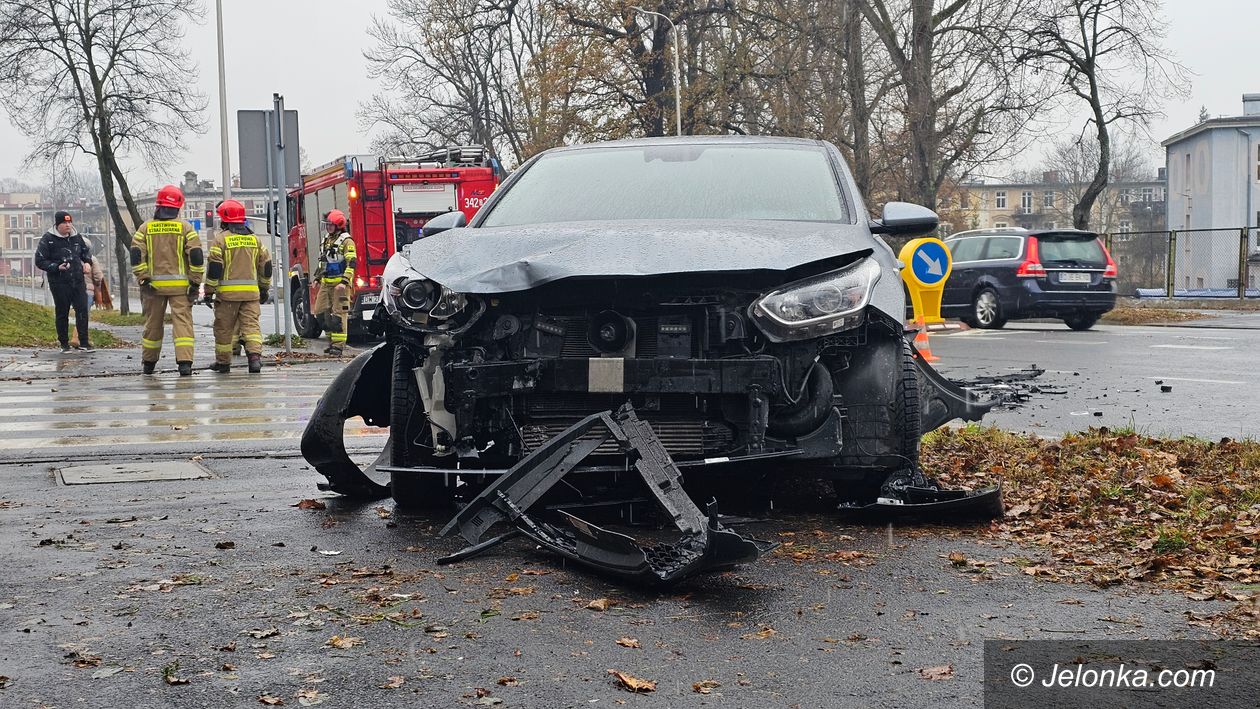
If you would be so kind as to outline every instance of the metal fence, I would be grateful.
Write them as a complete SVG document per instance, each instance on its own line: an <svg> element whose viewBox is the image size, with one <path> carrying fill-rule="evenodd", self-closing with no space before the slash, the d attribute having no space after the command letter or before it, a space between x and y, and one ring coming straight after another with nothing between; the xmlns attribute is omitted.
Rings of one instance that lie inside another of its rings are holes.
<svg viewBox="0 0 1260 709"><path fill-rule="evenodd" d="M1124 296L1208 298L1260 298L1260 251L1257 247L1257 227L1240 227L1224 229L1204 229L1111 233L1102 236L1117 266L1119 294Z"/></svg>

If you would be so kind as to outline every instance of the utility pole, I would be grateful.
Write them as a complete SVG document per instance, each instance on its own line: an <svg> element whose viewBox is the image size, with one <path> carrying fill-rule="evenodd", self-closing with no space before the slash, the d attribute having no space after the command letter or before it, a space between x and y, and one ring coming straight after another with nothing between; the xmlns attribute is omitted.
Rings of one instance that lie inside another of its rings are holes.
<svg viewBox="0 0 1260 709"><path fill-rule="evenodd" d="M219 97L221 140L222 184L222 193L224 201L231 198L231 168L229 150L228 119L226 95L223 18L222 0L216 0L216 7Z"/></svg>
<svg viewBox="0 0 1260 709"><path fill-rule="evenodd" d="M280 234L287 235L289 231L287 205L287 182L284 125L284 100L282 95L273 93L273 113L276 131L274 135L276 175L279 196L277 214L277 222ZM291 298L286 280L289 272L289 257L287 243L281 250L281 281L283 285L281 292L287 304ZM292 321L287 307L282 310L284 316L285 348L286 352L291 352L292 342ZM283 235L281 244L285 244Z"/></svg>
<svg viewBox="0 0 1260 709"><path fill-rule="evenodd" d="M667 16L661 13L644 9L638 6L631 6L632 9L643 14L659 17L665 20L672 29L674 37L674 83L676 118L676 135L682 136L681 121L681 88L680 55L680 36L676 24Z"/></svg>

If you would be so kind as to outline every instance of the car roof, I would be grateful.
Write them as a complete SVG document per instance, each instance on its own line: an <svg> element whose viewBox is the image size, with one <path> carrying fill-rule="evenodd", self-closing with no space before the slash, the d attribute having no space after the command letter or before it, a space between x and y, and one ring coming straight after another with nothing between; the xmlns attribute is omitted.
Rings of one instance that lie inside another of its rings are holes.
<svg viewBox="0 0 1260 709"><path fill-rule="evenodd" d="M1095 237L1099 235L1095 232L1076 229L1030 229L1019 227L996 227L987 229L977 229L958 232L946 236L944 240L947 241L959 238L981 236L1019 236L1066 235L1090 236Z"/></svg>
<svg viewBox="0 0 1260 709"><path fill-rule="evenodd" d="M776 136L705 135L704 135L697 136L672 136L645 138L638 138L570 145L550 149L545 153L554 153L576 151L589 149L670 145L711 145L715 144L734 145L792 145L816 147L822 149L828 145L823 141L803 138Z"/></svg>

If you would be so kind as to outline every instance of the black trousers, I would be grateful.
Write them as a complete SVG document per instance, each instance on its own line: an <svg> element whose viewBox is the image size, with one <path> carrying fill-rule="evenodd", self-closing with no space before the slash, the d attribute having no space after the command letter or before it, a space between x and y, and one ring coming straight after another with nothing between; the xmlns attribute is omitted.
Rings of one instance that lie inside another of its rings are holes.
<svg viewBox="0 0 1260 709"><path fill-rule="evenodd" d="M50 289L53 296L55 308L55 321L58 339L63 348L69 344L68 324L70 307L74 308L79 341L80 346L87 347L89 343L88 327L89 323L89 310L84 282L75 283L71 278L63 281L50 281Z"/></svg>

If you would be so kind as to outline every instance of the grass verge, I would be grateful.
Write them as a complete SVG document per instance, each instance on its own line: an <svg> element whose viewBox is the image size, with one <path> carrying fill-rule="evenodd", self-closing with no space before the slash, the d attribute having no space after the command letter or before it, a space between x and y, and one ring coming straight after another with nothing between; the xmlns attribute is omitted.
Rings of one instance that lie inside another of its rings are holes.
<svg viewBox="0 0 1260 709"><path fill-rule="evenodd" d="M13 347L55 347L59 344L56 336L55 319L53 309L5 296L0 296L0 346ZM115 347L124 343L107 331L96 329L90 329L92 344L97 347ZM71 330L72 343L78 340L72 325Z"/></svg>
<svg viewBox="0 0 1260 709"><path fill-rule="evenodd" d="M125 315L118 311L110 310L93 310L90 315L90 321L113 326L143 326L145 322L145 316L140 313L130 313Z"/></svg>

